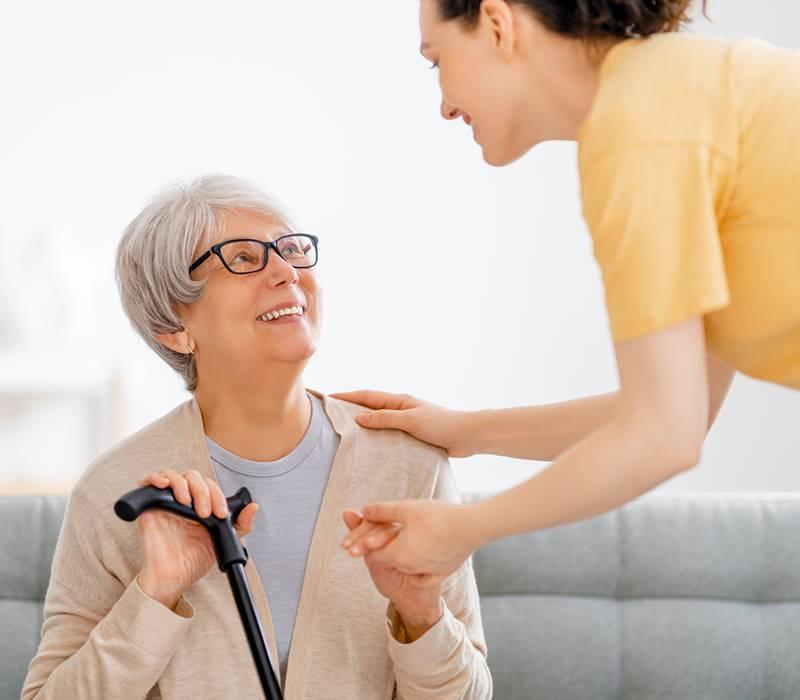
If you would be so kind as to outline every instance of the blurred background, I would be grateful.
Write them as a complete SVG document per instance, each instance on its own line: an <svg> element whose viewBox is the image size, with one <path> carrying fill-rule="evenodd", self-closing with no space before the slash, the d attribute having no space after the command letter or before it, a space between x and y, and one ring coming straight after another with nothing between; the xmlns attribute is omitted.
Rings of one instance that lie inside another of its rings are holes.
<svg viewBox="0 0 800 700"><path fill-rule="evenodd" d="M511 167L496 170L485 165L466 125L440 120L437 76L418 53L417 1L187 1L122 3L94 0L8 4L0 30L0 198L0 492L66 491L95 455L188 398L178 377L132 332L120 308L113 276L114 251L122 230L151 194L170 181L218 171L252 179L287 205L305 230L319 236L326 305L322 347L307 373L307 385L326 392L367 387L408 392L457 408L481 408L564 400L616 388L617 381L599 274L580 212L574 144L545 144ZM701 467L662 486L667 491L779 491L800 489L800 394L739 376L708 441ZM800 48L800 6L791 0L710 0L710 21L698 20L693 32L731 37L756 35L785 46ZM511 486L545 465L484 456L455 462L459 482L465 491L491 491Z"/></svg>

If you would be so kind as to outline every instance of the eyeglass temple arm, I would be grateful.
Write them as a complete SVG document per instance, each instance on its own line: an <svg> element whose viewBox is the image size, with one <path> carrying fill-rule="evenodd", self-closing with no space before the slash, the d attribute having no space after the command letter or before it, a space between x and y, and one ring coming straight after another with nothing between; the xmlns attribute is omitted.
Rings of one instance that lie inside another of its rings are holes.
<svg viewBox="0 0 800 700"><path fill-rule="evenodd" d="M211 256L212 252L211 250L207 251L199 258L189 267L189 273L191 273Z"/></svg>

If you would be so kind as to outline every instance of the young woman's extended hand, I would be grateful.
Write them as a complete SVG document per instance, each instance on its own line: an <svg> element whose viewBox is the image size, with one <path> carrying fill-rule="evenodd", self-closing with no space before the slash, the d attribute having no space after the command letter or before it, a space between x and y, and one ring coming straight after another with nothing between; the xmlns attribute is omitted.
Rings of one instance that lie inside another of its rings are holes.
<svg viewBox="0 0 800 700"><path fill-rule="evenodd" d="M482 544L479 532L471 518L470 506L433 500L408 500L367 505L363 511L363 517L369 524L348 535L342 544L353 557L369 555L372 561L388 564L403 573L445 576L454 573L476 548ZM392 534L387 534L384 526L392 526Z"/></svg>

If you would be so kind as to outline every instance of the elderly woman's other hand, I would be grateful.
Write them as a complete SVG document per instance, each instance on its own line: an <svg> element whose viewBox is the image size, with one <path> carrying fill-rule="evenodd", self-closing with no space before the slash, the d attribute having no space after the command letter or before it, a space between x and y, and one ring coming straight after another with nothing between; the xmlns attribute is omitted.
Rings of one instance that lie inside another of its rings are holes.
<svg viewBox="0 0 800 700"><path fill-rule="evenodd" d="M205 576L216 561L215 551L207 529L200 524L162 510L147 510L136 520L143 554L143 567L138 576L138 583L143 592L173 610L183 593L196 581ZM192 468L181 475L170 469L150 474L139 486L154 486L158 488L171 488L177 501L185 505L192 505L200 517L209 517L212 513L221 519L228 516L227 500L215 480L205 478ZM252 502L242 510L235 524L238 535L242 538L252 530L258 506Z"/></svg>
<svg viewBox="0 0 800 700"><path fill-rule="evenodd" d="M376 589L385 597L391 601L401 620L406 633L406 640L410 642L419 638L439 620L443 613L441 596L444 576L416 575L404 574L390 564L377 561L371 554L367 554L364 559ZM344 521L351 533L358 532L363 536L370 537L373 542L385 544L392 540L397 533L397 526L384 524L368 523L357 511L349 510L343 514Z"/></svg>

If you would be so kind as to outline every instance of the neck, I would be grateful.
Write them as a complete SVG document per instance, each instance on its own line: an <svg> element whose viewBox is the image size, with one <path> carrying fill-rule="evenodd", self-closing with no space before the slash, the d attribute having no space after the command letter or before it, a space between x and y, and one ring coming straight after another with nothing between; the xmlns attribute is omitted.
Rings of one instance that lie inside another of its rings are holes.
<svg viewBox="0 0 800 700"><path fill-rule="evenodd" d="M559 50L564 53L556 65L568 65L569 80L564 80L562 74L554 77L553 89L559 108L559 118L554 126L555 138L561 140L577 140L580 128L590 114L598 90L601 66L604 60L614 43L590 45L580 40L571 40L563 43Z"/></svg>
<svg viewBox="0 0 800 700"><path fill-rule="evenodd" d="M288 373L285 366L272 371L262 371L257 381L247 378L237 383L233 377L222 375L221 380L203 382L200 377L195 394L201 413L206 435L227 450L244 459L256 461L272 461L282 458L296 448L307 431L311 416L311 406L302 380L302 368L293 368Z"/></svg>

